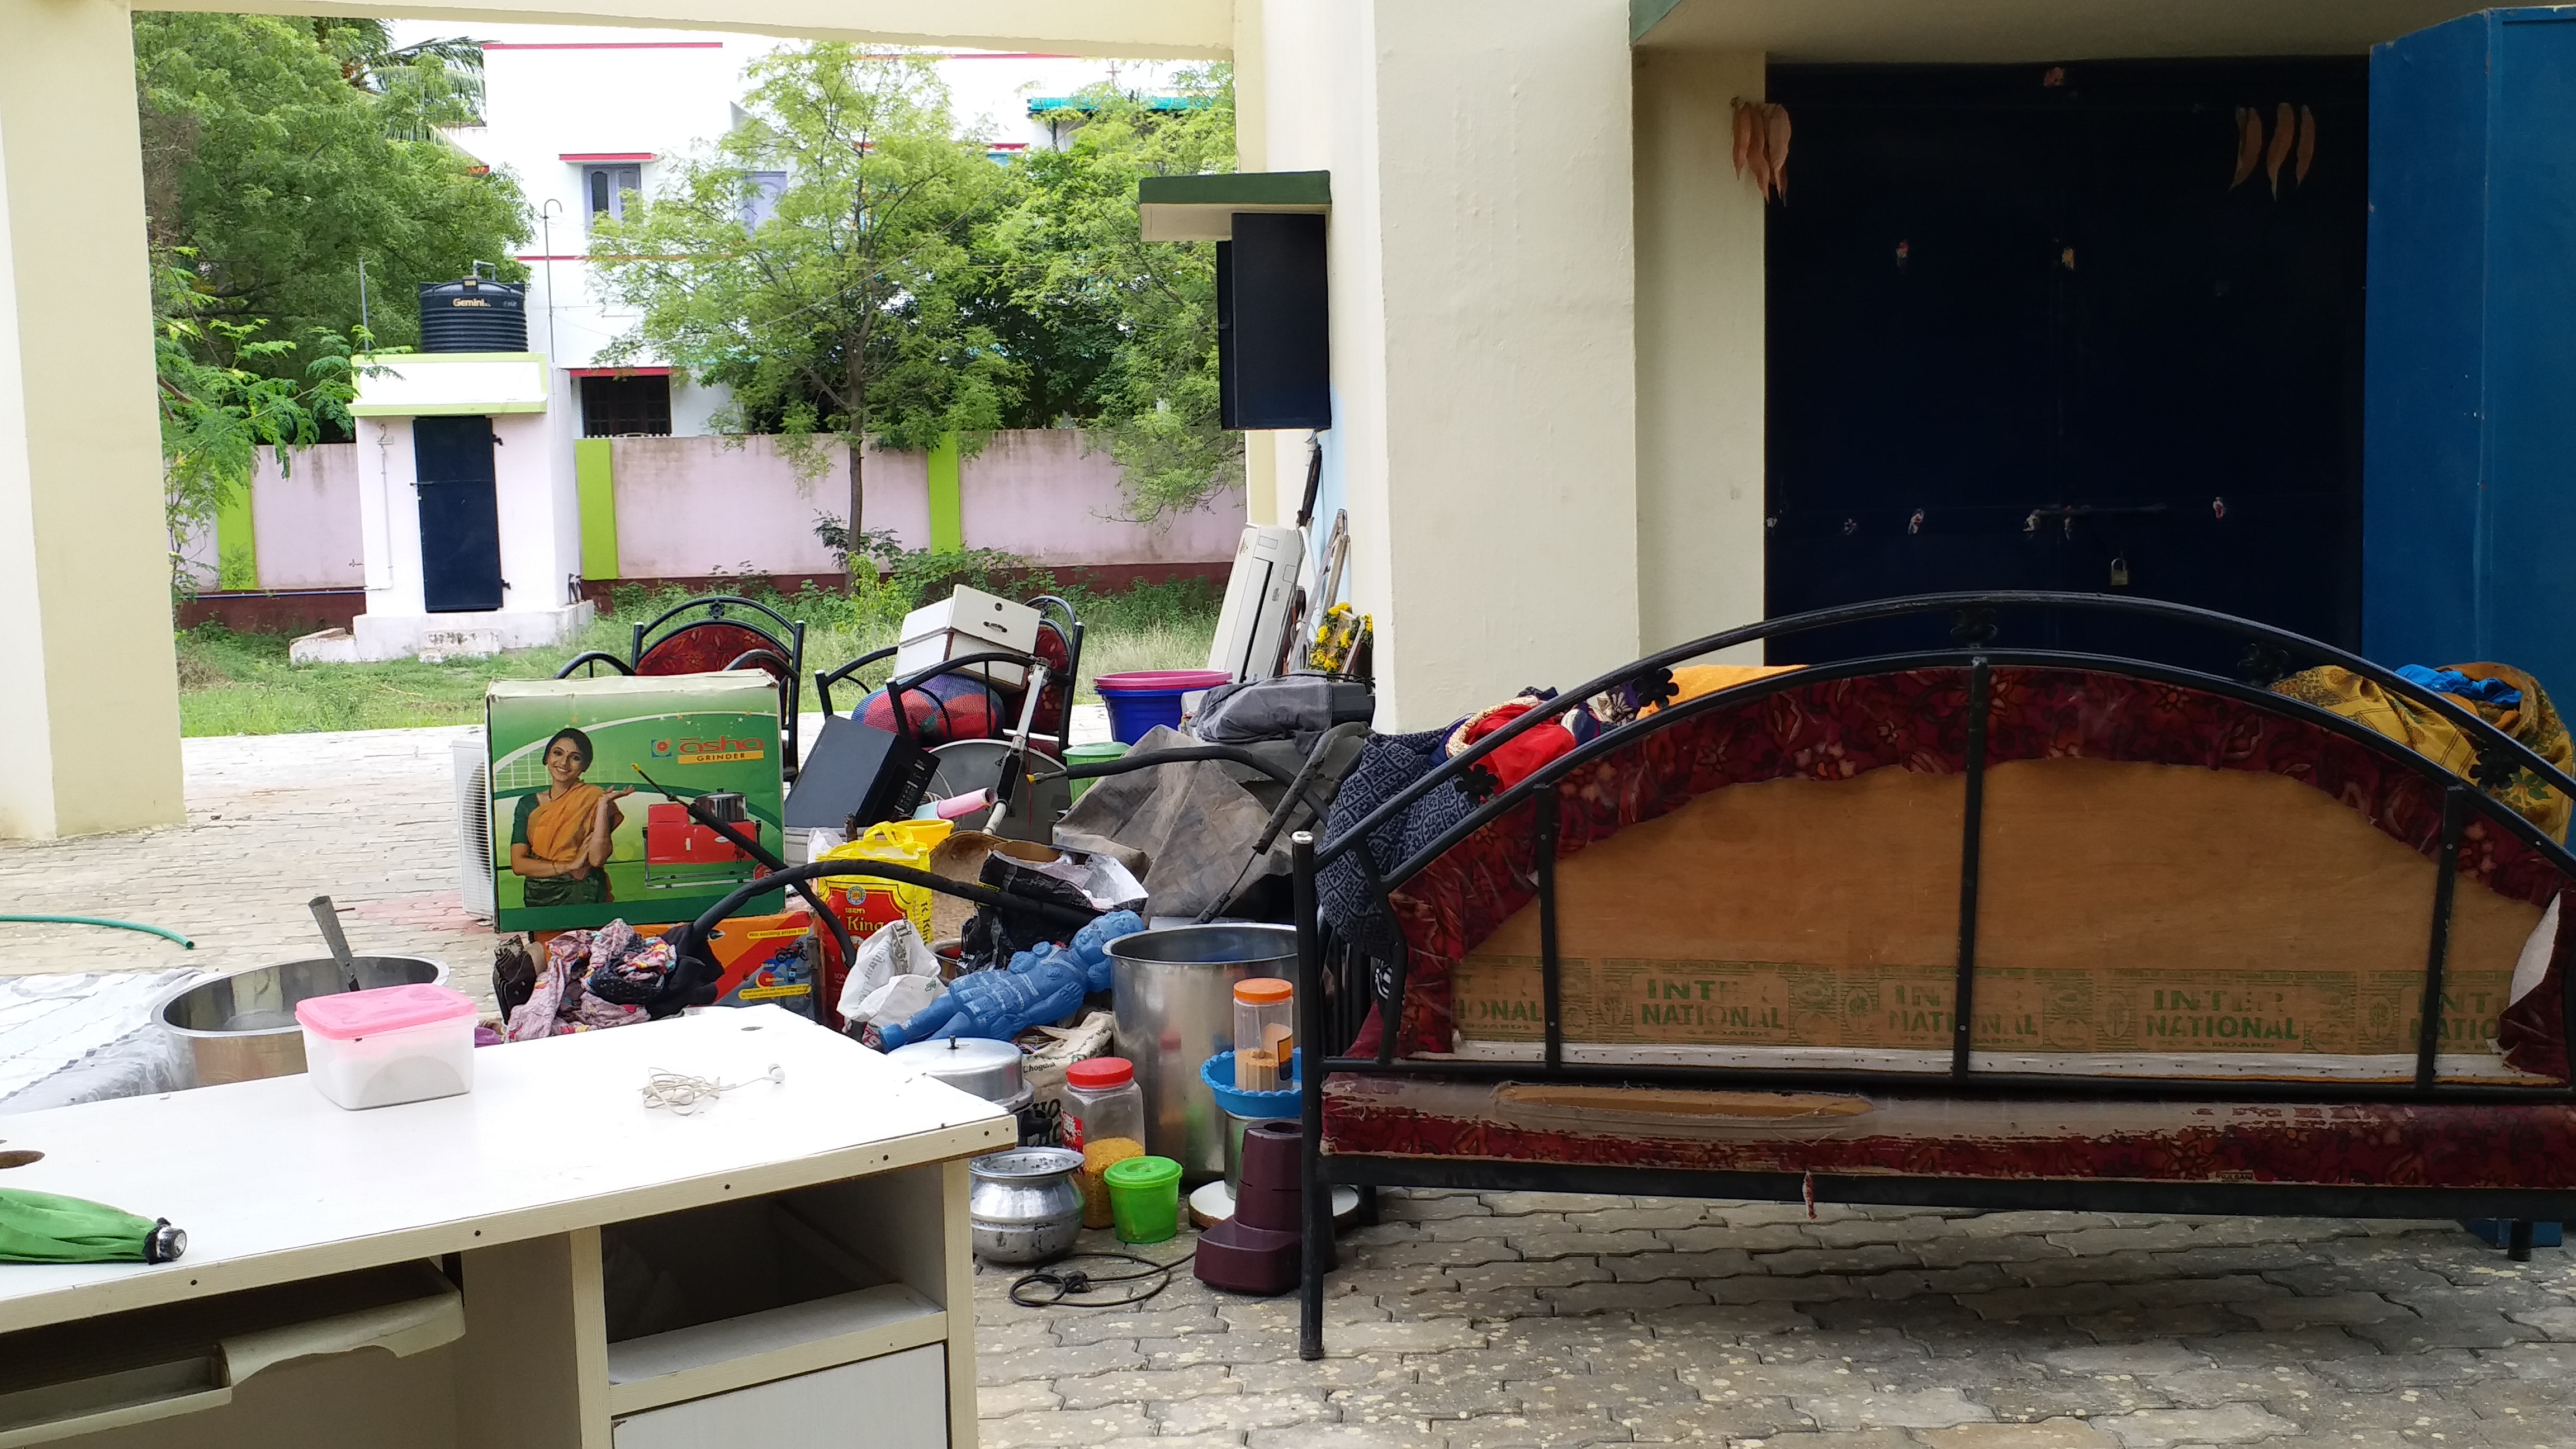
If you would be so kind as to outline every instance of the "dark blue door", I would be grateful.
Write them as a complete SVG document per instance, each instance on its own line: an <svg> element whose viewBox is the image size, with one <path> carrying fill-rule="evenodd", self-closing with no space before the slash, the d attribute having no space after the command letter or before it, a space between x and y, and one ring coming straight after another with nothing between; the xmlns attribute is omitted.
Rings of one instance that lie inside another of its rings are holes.
<svg viewBox="0 0 2576 1449"><path fill-rule="evenodd" d="M2361 329L2366 232L2367 100L2364 63L2337 60L1948 67L1774 67L1769 90L1795 123L1786 200L1769 209L1767 606L1772 615L1933 590L2022 588L2130 593L2241 614L2349 646L2358 643ZM2001 621L2003 645L2100 650L2223 669L2238 651L2195 631L2066 613ZM1806 663L1945 641L1945 621L1923 620L1776 641L1774 660ZM2252 174L2235 179L2247 111L2261 118ZM2292 117L2276 187L2269 164L2284 104Z"/></svg>
<svg viewBox="0 0 2576 1449"><path fill-rule="evenodd" d="M496 610L502 606L503 586L498 535L493 434L487 416L416 418L413 427L425 608L432 613Z"/></svg>

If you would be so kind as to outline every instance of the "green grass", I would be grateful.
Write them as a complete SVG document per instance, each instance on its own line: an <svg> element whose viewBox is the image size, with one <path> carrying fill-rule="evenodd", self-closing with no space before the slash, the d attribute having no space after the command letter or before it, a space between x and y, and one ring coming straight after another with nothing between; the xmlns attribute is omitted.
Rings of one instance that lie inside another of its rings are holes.
<svg viewBox="0 0 2576 1449"><path fill-rule="evenodd" d="M677 591L650 592L621 590L597 623L570 644L439 663L290 665L287 635L238 634L212 624L177 634L183 734L197 736L398 728L480 722L485 686L494 679L547 678L582 649L626 652L633 626L688 597ZM1193 668L1204 664L1221 599L1213 588L1193 581L1107 593L1067 592L1087 626L1081 698L1095 700L1090 681L1099 674L1139 669ZM807 695L812 674L893 642L900 619L922 592L942 593L946 579L896 579L856 596L813 590L783 596L754 579L740 591L806 623ZM1037 589L1025 584L996 590L1020 598ZM870 669L869 681L882 682L884 669ZM855 700L836 695L844 710Z"/></svg>

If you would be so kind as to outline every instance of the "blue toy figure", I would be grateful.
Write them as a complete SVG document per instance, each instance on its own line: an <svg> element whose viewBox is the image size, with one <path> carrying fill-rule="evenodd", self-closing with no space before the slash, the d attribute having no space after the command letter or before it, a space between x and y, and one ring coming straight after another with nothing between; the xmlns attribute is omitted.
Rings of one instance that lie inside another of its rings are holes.
<svg viewBox="0 0 2576 1449"><path fill-rule="evenodd" d="M956 1037L1009 1040L1030 1026L1058 1021L1080 1007L1087 993L1109 989L1112 969L1106 943L1143 929L1143 921L1132 911L1120 911L1092 922L1076 934L1072 947L1055 945L1016 954L1004 969L970 973L951 984L949 992L901 1024L882 1027L880 1035L886 1051L916 1042Z"/></svg>

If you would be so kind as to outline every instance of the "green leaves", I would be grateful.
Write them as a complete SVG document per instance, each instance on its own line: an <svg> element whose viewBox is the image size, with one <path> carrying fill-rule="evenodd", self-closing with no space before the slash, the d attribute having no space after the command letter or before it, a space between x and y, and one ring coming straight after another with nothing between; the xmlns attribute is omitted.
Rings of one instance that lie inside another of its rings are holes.
<svg viewBox="0 0 2576 1449"><path fill-rule="evenodd" d="M1027 195L992 232L987 246L1005 265L1021 306L1072 329L1105 324L1112 340L1085 389L1084 423L1122 465L1133 513L1148 520L1195 507L1210 493L1243 480L1242 435L1219 426L1213 244L1146 244L1140 238L1136 183L1144 176L1232 172L1236 141L1230 66L1181 71L1174 96L1147 100L1101 84L1076 96L1088 118L1062 151L1026 154Z"/></svg>
<svg viewBox="0 0 2576 1449"><path fill-rule="evenodd" d="M930 62L827 43L778 50L750 67L744 123L681 164L650 204L594 228L593 255L604 292L642 317L607 355L616 359L652 356L731 389L734 401L719 423L730 431L875 437L896 448L924 448L953 432L970 455L1018 402L1027 372L970 303L977 282L971 239L1009 204L1015 182L977 143L954 136L947 94ZM750 225L765 184L775 188L770 215Z"/></svg>
<svg viewBox="0 0 2576 1449"><path fill-rule="evenodd" d="M367 260L377 341L395 347L417 342L412 286L462 275L473 260L499 261L506 281L526 275L510 255L529 232L523 197L507 175L478 175L470 157L430 133L429 126L468 117L449 58L437 58L438 74L372 46L362 23L216 14L137 13L134 28L149 223L157 254L185 247L204 316L270 321L270 336L300 339L317 327L343 333L359 320L358 261Z"/></svg>

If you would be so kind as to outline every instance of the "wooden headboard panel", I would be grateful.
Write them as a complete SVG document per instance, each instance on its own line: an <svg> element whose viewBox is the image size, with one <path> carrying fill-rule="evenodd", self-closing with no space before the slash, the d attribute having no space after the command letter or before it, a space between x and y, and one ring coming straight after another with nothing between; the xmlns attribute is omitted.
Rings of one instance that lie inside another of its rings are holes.
<svg viewBox="0 0 2576 1449"><path fill-rule="evenodd" d="M1996 763L1986 772L1973 1043L1997 1067L2225 1074L2411 1076L2437 866L2326 793L2280 774L2064 757ZM1957 956L1963 777L1882 767L1839 782L1791 777L1718 789L1560 860L1556 871L1566 1039L1643 1060L1807 1060L1926 1067L1948 1063ZM2457 884L2446 970L2444 1075L2508 1075L2490 1045L2518 956L2542 913L2463 874ZM1519 1055L1540 1038L1538 906L1523 906L1460 963L1454 987L1459 1050Z"/></svg>

